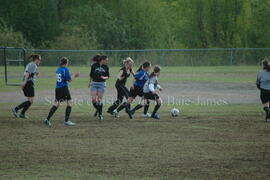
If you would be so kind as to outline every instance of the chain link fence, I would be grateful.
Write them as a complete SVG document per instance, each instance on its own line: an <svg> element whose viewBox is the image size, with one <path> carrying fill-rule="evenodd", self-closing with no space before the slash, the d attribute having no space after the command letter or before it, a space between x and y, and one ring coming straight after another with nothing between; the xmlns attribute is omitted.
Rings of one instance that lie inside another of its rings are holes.
<svg viewBox="0 0 270 180"><path fill-rule="evenodd" d="M45 66L55 66L58 62L59 58L64 56L69 58L72 62L71 65L87 65L92 63L88 60L96 54L104 54L108 56L111 66L119 66L123 60L127 57L132 57L135 61L137 65L144 61L148 60L152 62L152 64L158 64L164 66L217 66L240 65L256 65L259 61L265 57L270 57L270 48L252 48L248 49L244 48L240 49L235 48L231 49L191 49L159 50L161 49L153 50L41 50L35 49L37 50L28 49L26 50L27 56L34 53L41 54L43 60L42 64Z"/></svg>
<svg viewBox="0 0 270 180"><path fill-rule="evenodd" d="M270 48L228 48L226 49L179 49L161 50L163 49L151 50L52 50L30 49L25 49L26 57L32 54L36 53L41 55L43 60L42 65L45 66L55 66L58 62L59 58L64 56L69 58L72 62L71 65L81 66L90 64L90 58L97 54L104 54L108 56L111 66L119 66L123 60L127 57L132 57L135 61L137 65L146 60L153 62L151 64L158 64L164 66L217 66L240 65L256 65L259 61L265 57L270 57ZM11 57L21 56L20 51L12 49L6 49L6 52L10 58ZM1 65L4 65L4 52L3 48L0 48L0 60ZM11 61L9 65L18 65L18 63L13 63Z"/></svg>

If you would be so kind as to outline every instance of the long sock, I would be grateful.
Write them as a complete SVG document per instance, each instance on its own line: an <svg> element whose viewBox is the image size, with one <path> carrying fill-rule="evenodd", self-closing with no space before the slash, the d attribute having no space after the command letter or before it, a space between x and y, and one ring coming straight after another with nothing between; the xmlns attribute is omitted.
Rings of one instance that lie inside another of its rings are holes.
<svg viewBox="0 0 270 180"><path fill-rule="evenodd" d="M152 114L152 115L156 114L161 105L160 104L156 104L156 106L155 106L153 111Z"/></svg>
<svg viewBox="0 0 270 180"><path fill-rule="evenodd" d="M103 103L99 102L101 103L98 103L98 110L97 108L99 115L102 115Z"/></svg>
<svg viewBox="0 0 270 180"><path fill-rule="evenodd" d="M150 104L150 102L148 100L144 107L144 114L147 114Z"/></svg>
<svg viewBox="0 0 270 180"><path fill-rule="evenodd" d="M56 110L59 108L55 106L51 106L53 107L51 108L47 117L47 120L51 120L50 119L56 111Z"/></svg>
<svg viewBox="0 0 270 180"><path fill-rule="evenodd" d="M71 106L67 106L66 108L65 115L65 121L66 123L69 119L72 108Z"/></svg>
<svg viewBox="0 0 270 180"><path fill-rule="evenodd" d="M17 111L23 108L28 105L29 101L26 101L22 103L16 107L15 108L16 112Z"/></svg>
<svg viewBox="0 0 270 180"><path fill-rule="evenodd" d="M134 112L138 110L144 106L140 104L136 105L132 110L132 112Z"/></svg>
<svg viewBox="0 0 270 180"><path fill-rule="evenodd" d="M27 110L28 110L32 103L29 101L27 101L27 102L23 108L22 112L21 113L23 116Z"/></svg>
<svg viewBox="0 0 270 180"><path fill-rule="evenodd" d="M96 110L98 111L98 107L97 102L92 101L92 103Z"/></svg>
<svg viewBox="0 0 270 180"><path fill-rule="evenodd" d="M117 109L116 108L117 112L119 112L125 108L126 108L127 104L125 101L124 103L122 103Z"/></svg>
<svg viewBox="0 0 270 180"><path fill-rule="evenodd" d="M115 101L112 106L111 105L108 109L109 112L113 112L113 110L114 110L120 105L122 101L118 99L118 100Z"/></svg>
<svg viewBox="0 0 270 180"><path fill-rule="evenodd" d="M263 108L266 114L266 118L270 117L269 116L269 107L265 107Z"/></svg>
<svg viewBox="0 0 270 180"><path fill-rule="evenodd" d="M130 103L126 103L125 109L126 107L126 113L130 113L129 112L131 108L131 104Z"/></svg>

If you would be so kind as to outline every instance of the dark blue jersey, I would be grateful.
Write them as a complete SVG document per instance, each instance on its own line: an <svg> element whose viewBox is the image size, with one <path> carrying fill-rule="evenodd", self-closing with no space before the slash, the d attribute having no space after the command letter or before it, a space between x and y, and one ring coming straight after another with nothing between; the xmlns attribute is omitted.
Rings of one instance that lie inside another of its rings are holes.
<svg viewBox="0 0 270 180"><path fill-rule="evenodd" d="M134 86L143 88L143 87L145 83L148 79L148 73L143 70L140 71L134 75L135 80L134 85Z"/></svg>
<svg viewBox="0 0 270 180"><path fill-rule="evenodd" d="M72 80L71 79L70 73L68 68L66 67L59 67L56 71L57 82L56 83L56 88L60 88L63 87L68 86L68 81Z"/></svg>

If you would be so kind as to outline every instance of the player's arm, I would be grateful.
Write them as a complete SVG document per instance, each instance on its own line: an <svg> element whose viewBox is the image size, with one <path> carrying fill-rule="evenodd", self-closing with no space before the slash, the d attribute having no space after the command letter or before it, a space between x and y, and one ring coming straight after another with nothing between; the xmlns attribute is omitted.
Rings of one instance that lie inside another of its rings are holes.
<svg viewBox="0 0 270 180"><path fill-rule="evenodd" d="M109 72L109 67L108 70L107 68L104 76L100 76L100 78L105 80L109 79L109 75L110 77Z"/></svg>
<svg viewBox="0 0 270 180"><path fill-rule="evenodd" d="M21 85L21 88L25 88L23 87L25 86L30 75L30 73L29 72L25 72L24 79L24 80Z"/></svg>
<svg viewBox="0 0 270 180"><path fill-rule="evenodd" d="M258 72L256 83L257 88L260 89L261 89L260 86L260 74Z"/></svg>
<svg viewBox="0 0 270 180"><path fill-rule="evenodd" d="M70 76L70 73L67 69L66 76L66 81L70 82L74 80L76 78L80 76L80 72L74 73L73 72Z"/></svg>

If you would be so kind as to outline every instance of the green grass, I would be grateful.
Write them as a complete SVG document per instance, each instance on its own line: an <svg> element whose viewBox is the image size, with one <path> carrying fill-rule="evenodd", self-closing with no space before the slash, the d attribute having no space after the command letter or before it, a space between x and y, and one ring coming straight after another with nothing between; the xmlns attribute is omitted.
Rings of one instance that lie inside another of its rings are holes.
<svg viewBox="0 0 270 180"><path fill-rule="evenodd" d="M161 83L172 83L191 82L214 83L254 83L256 78L256 74L260 67L254 66L219 66L217 67L163 67L161 75L159 79ZM40 76L36 82L36 90L49 90L55 88L55 76L54 74L56 67L46 67L40 66L39 68ZM71 72L76 72L80 71L82 76L72 83L71 88L74 89L82 89L86 88L89 81L88 74L89 76L89 67L70 67ZM17 78L9 78L9 82L20 82L22 72L21 68L15 67L9 67L9 74L13 75ZM120 67L111 67L110 70L111 74L111 78L107 82L108 87L113 88L115 83L116 75ZM4 81L0 81L0 92L18 91L18 87L6 86L4 85ZM0 67L0 75L4 78L4 67ZM130 79L128 83L130 85Z"/></svg>
<svg viewBox="0 0 270 180"><path fill-rule="evenodd" d="M182 112L179 117L173 118L169 116L170 106L162 107L160 114L163 119L157 120L139 118L140 112L136 113L136 118L130 121L124 113L118 120L107 115L105 120L101 122L91 116L93 109L85 106L74 106L71 118L78 125L74 127L63 127L64 106L60 108L53 118L53 128L48 128L40 122L48 114L49 106L42 104L34 104L28 114L31 119L25 120L13 118L9 112L10 104L1 107L0 122L0 179L66 179L101 179L149 179L153 180L160 179L269 179L270 160L269 151L270 145L269 124L262 122L263 114L259 105L244 105L202 106L195 105L189 106L178 106Z"/></svg>

